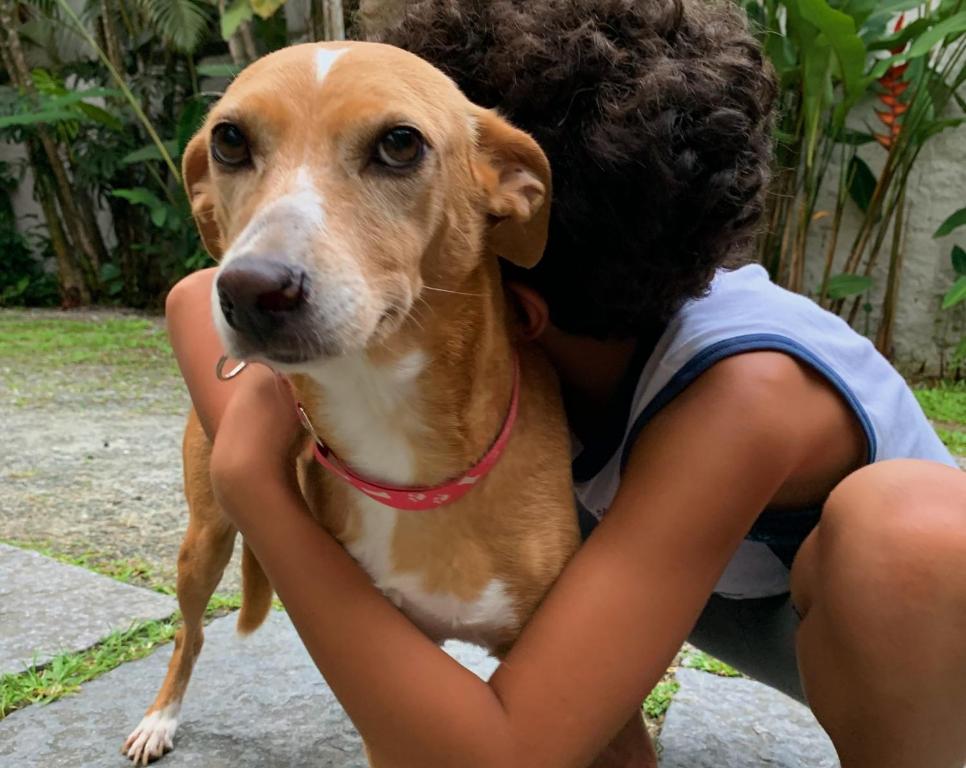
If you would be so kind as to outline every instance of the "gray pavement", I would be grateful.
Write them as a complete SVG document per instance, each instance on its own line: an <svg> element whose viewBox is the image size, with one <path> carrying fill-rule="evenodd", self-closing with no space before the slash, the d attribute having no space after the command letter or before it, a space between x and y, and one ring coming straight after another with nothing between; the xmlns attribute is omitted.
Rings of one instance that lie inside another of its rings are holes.
<svg viewBox="0 0 966 768"><path fill-rule="evenodd" d="M178 606L172 597L128 585L75 566L64 564L36 553L0 544L0 674L19 672L30 666L43 663L61 652L82 650L101 640L113 631L127 629L133 622L169 617Z"/></svg>
<svg viewBox="0 0 966 768"><path fill-rule="evenodd" d="M835 768L838 764L832 744L807 707L766 686L747 679L719 677L695 670L681 668L676 675L680 687L667 713L660 739L663 750L662 768Z"/></svg>
<svg viewBox="0 0 966 768"><path fill-rule="evenodd" d="M284 613L273 611L264 627L245 639L234 633L235 615L213 621L206 629L206 641L186 696L174 749L157 764L169 768L366 768L360 739L329 688L325 685ZM171 652L170 644L145 659L129 663L84 686L81 693L44 706L34 706L15 712L0 722L0 768L65 767L76 768L123 768L131 763L119 753L122 743L153 699L162 680ZM474 647L451 643L446 648L465 665L487 678L496 663Z"/></svg>

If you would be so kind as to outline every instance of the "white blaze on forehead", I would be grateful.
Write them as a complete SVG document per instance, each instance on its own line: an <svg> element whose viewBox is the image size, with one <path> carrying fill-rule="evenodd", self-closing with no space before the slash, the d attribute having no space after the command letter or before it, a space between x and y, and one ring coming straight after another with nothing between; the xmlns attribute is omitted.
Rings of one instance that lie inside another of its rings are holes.
<svg viewBox="0 0 966 768"><path fill-rule="evenodd" d="M336 49L328 48L320 48L316 53L315 57L316 71L316 76L319 83L323 82L334 64L342 55L348 51L348 48L340 48Z"/></svg>

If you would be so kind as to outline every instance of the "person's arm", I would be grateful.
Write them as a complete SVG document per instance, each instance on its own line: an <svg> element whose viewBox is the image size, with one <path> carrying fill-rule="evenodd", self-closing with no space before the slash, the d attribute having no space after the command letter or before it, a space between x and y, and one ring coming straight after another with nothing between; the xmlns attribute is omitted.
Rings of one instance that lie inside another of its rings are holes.
<svg viewBox="0 0 966 768"><path fill-rule="evenodd" d="M165 311L167 330L176 359L205 433L213 441L226 406L237 388L244 385L255 386L258 380L269 381L275 374L264 366L250 365L236 379L220 380L215 376L215 367L224 352L212 320L212 290L217 268L208 268L193 273L179 281L167 294Z"/></svg>
<svg viewBox="0 0 966 768"><path fill-rule="evenodd" d="M488 685L467 672L430 641L375 589L366 574L336 541L310 518L290 465L279 459L297 438L296 429L278 427L291 403L286 393L269 383L239 388L224 414L215 445L212 470L219 498L262 564L317 665L354 722L380 766L521 768L584 766L602 749L663 673L692 626L720 574L759 512L815 446L818 435L803 374L792 360L767 352L737 357L718 364L667 406L639 436L618 494L606 518L567 567Z"/></svg>

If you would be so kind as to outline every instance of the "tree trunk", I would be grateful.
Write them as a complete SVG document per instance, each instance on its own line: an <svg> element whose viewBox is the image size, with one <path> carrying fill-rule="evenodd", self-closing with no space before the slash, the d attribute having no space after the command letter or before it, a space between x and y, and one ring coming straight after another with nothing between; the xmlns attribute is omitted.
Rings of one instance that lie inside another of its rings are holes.
<svg viewBox="0 0 966 768"><path fill-rule="evenodd" d="M60 216L56 201L53 182L40 163L34 163L33 168L36 197L42 208L57 266L58 284L61 296L61 304L63 308L73 308L91 303L91 295L71 254L71 249L61 224ZM36 145L31 155L41 151Z"/></svg>
<svg viewBox="0 0 966 768"><path fill-rule="evenodd" d="M125 69L124 63L112 14L112 9L110 4L110 0L101 0L100 4L102 28L104 37L106 44L106 50L109 59L116 70L123 73Z"/></svg>
<svg viewBox="0 0 966 768"><path fill-rule="evenodd" d="M95 239L86 227L75 202L75 195L57 146L49 132L39 124L35 130L56 183L57 194L66 227L73 241L80 249L80 265L93 295L98 286L96 274L100 257ZM12 66L11 76L16 76L19 86L33 98L37 95L16 29L15 20L15 6L11 0L0 0L0 27L7 31L6 48Z"/></svg>
<svg viewBox="0 0 966 768"><path fill-rule="evenodd" d="M259 57L252 30L252 26L250 21L245 21L240 24L238 30L241 40L243 44L244 50L249 62L253 62Z"/></svg>
<svg viewBox="0 0 966 768"><path fill-rule="evenodd" d="M73 249L64 232L51 180L39 158L41 150L36 139L31 137L26 143L28 158L33 174L36 198L41 205L58 269L57 274L62 306L69 308L92 302L90 292L72 255ZM13 85L22 89L8 40L0 32L0 55ZM8 6L0 4L0 29L6 29L10 39L15 35Z"/></svg>
<svg viewBox="0 0 966 768"><path fill-rule="evenodd" d="M344 16L342 0L322 0L323 4L323 12L324 34L326 40L345 40L345 35Z"/></svg>

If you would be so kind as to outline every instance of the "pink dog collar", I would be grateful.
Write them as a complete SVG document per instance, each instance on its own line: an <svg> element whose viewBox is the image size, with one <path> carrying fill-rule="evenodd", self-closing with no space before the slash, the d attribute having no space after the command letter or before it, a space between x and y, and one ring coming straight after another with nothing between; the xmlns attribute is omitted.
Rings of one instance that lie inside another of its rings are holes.
<svg viewBox="0 0 966 768"><path fill-rule="evenodd" d="M410 487L386 485L360 476L341 460L334 452L316 433L301 403L297 403L298 414L303 424L314 437L314 455L322 466L377 502L399 510L414 511L434 509L454 502L466 495L481 478L485 477L496 464L509 441L518 413L520 382L519 360L515 357L511 399L507 416L499 433L486 454L470 469L460 477L436 486L428 487Z"/></svg>

